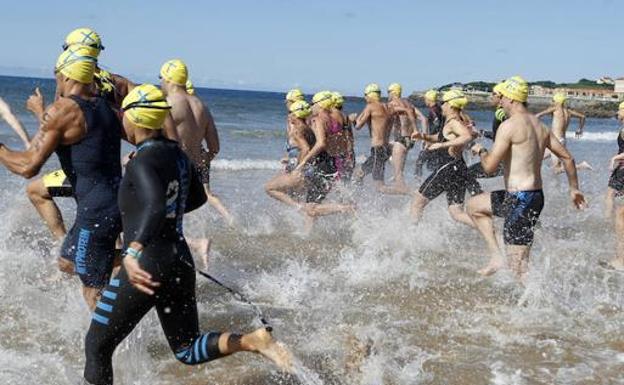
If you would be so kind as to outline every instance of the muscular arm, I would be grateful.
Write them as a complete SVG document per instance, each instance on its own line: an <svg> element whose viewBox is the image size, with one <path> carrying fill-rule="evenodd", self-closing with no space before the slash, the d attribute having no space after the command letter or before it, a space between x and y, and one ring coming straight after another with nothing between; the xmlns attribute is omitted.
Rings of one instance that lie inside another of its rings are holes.
<svg viewBox="0 0 624 385"><path fill-rule="evenodd" d="M564 166L567 175L569 186L571 190L578 190L578 178L574 159L567 149L561 144L554 134L550 133L546 143L546 147L556 156L561 160Z"/></svg>
<svg viewBox="0 0 624 385"><path fill-rule="evenodd" d="M451 132L457 136L455 138L446 142L441 143L439 148L447 148L457 146L463 146L469 143L473 138L470 129L463 124L456 121L450 123L451 125Z"/></svg>
<svg viewBox="0 0 624 385"><path fill-rule="evenodd" d="M545 115L547 115L552 114L555 110L555 108L554 107L550 107L534 115L538 118L538 119Z"/></svg>
<svg viewBox="0 0 624 385"><path fill-rule="evenodd" d="M142 202L137 211L138 218L136 219L137 227L136 233L131 241L140 243L144 248L156 235L166 217L166 192L165 187L159 177L157 171L148 163L146 158L135 158L128 166L124 178L128 178L131 182L135 190L137 202Z"/></svg>
<svg viewBox="0 0 624 385"><path fill-rule="evenodd" d="M357 116L354 127L356 130L360 130L367 122L369 122L371 115L370 109L368 106Z"/></svg>
<svg viewBox="0 0 624 385"><path fill-rule="evenodd" d="M175 123L171 115L172 114L168 114L165 119L164 123L163 124L163 128L165 136L166 137L171 140L178 141L180 141L178 137Z"/></svg>
<svg viewBox="0 0 624 385"><path fill-rule="evenodd" d="M218 134L213 118L208 108L206 106L202 112L202 120L205 124L205 139L208 149L211 160L218 154L220 150L220 146Z"/></svg>
<svg viewBox="0 0 624 385"><path fill-rule="evenodd" d="M316 140L315 144L305 156L301 160L296 169L301 169L312 159L317 156L320 152L324 150L326 146L326 139L325 130L322 123L319 119L314 119L312 122L312 129L314 133Z"/></svg>
<svg viewBox="0 0 624 385"><path fill-rule="evenodd" d="M416 107L413 108L416 119L420 122L421 132L425 133L429 132L428 121L427 117ZM417 127L416 125L413 127Z"/></svg>
<svg viewBox="0 0 624 385"><path fill-rule="evenodd" d="M0 115L13 129L23 142L27 149L30 144L30 139L26 131L21 123L17 118L12 112L9 105L0 97Z"/></svg>
<svg viewBox="0 0 624 385"><path fill-rule="evenodd" d="M499 129L491 151L492 152L483 152L480 156L482 167L485 173L491 173L495 172L497 168L511 147L511 133L502 126Z"/></svg>
<svg viewBox="0 0 624 385"><path fill-rule="evenodd" d="M67 127L75 123L78 118L75 113L73 113L57 106L58 102L54 102L43 115L43 121L39 129L35 135L28 149L21 152L11 150L2 144L0 144L0 161L9 171L29 179L38 174L41 168L46 161L59 144Z"/></svg>

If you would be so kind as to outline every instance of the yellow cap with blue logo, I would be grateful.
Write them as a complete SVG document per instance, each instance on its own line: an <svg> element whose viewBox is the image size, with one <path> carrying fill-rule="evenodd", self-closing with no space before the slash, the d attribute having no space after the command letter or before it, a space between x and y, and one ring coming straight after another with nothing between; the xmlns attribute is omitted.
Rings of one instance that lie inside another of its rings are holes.
<svg viewBox="0 0 624 385"><path fill-rule="evenodd" d="M529 89L528 84L521 76L515 76L510 78L503 82L500 91L501 95L511 100L518 101L523 103L527 101Z"/></svg>
<svg viewBox="0 0 624 385"><path fill-rule="evenodd" d="M77 45L80 46L85 46L94 49L93 53L96 58L98 56L101 50L104 50L99 34L93 30L89 28L78 28L69 33L66 37L63 46L62 45L63 50L67 50L69 47Z"/></svg>
<svg viewBox="0 0 624 385"><path fill-rule="evenodd" d="M462 109L468 104L468 100L462 91L453 89L448 91L444 92L442 99L443 103L449 103L450 106L458 109Z"/></svg>
<svg viewBox="0 0 624 385"><path fill-rule="evenodd" d="M171 108L162 91L156 86L149 84L142 84L132 89L124 99L122 103L122 109L129 120L138 127L149 129L161 129L168 113Z"/></svg>
<svg viewBox="0 0 624 385"><path fill-rule="evenodd" d="M333 94L332 95L334 107L339 108L343 106L344 102L344 98L340 92L335 91L331 93Z"/></svg>
<svg viewBox="0 0 624 385"><path fill-rule="evenodd" d="M160 74L161 78L173 84L185 87L188 79L188 70L186 64L182 60L178 59L173 59L165 62L161 68Z"/></svg>
<svg viewBox="0 0 624 385"><path fill-rule="evenodd" d="M366 85L364 92L364 96L378 100L379 100L381 96L381 90L378 84L374 83L373 83Z"/></svg>
<svg viewBox="0 0 624 385"><path fill-rule="evenodd" d="M294 102L298 100L304 100L304 95L302 91L298 88L294 88L289 91L286 95L285 100L289 102Z"/></svg>
<svg viewBox="0 0 624 385"><path fill-rule="evenodd" d="M55 69L55 73L60 73L68 78L84 84L89 84L93 81L97 58L93 56L93 49L85 46L72 46L60 54L56 63Z"/></svg>
<svg viewBox="0 0 624 385"><path fill-rule="evenodd" d="M431 89L425 92L424 97L425 99L435 103L437 101L438 95L438 91L434 90L435 89Z"/></svg>
<svg viewBox="0 0 624 385"><path fill-rule="evenodd" d="M295 100L290 106L288 111L292 113L298 118L304 119L311 115L312 112L309 103L304 100Z"/></svg>
<svg viewBox="0 0 624 385"><path fill-rule="evenodd" d="M332 92L328 91L320 91L314 95L312 100L312 104L318 104L321 108L326 109L330 109L333 105L334 101Z"/></svg>
<svg viewBox="0 0 624 385"><path fill-rule="evenodd" d="M402 86L398 83L393 83L388 86L388 92L389 94L393 94L400 97L402 93Z"/></svg>

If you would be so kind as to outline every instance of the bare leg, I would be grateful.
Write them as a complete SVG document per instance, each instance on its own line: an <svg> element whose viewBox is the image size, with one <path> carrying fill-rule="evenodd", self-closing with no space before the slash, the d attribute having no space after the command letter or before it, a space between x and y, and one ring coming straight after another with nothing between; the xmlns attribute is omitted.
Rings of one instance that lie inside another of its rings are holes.
<svg viewBox="0 0 624 385"><path fill-rule="evenodd" d="M62 215L58 207L44 185L41 177L27 184L27 195L39 214L50 230L55 239L60 241L66 236L66 230L63 221Z"/></svg>
<svg viewBox="0 0 624 385"><path fill-rule="evenodd" d="M526 278L528 270L529 254L530 250L530 246L526 245L507 245L506 250L509 257L509 261L510 267L515 276L522 284L526 284Z"/></svg>
<svg viewBox="0 0 624 385"><path fill-rule="evenodd" d="M287 174L281 174L274 177L265 184L265 190L268 195L290 206L300 208L301 204L291 196L288 192L292 190L298 190L304 188L304 180L300 173L289 173Z"/></svg>
<svg viewBox="0 0 624 385"><path fill-rule="evenodd" d="M609 265L617 270L624 270L624 205L618 205L616 209L615 220L616 244L616 257L609 262Z"/></svg>
<svg viewBox="0 0 624 385"><path fill-rule="evenodd" d="M405 161L407 153L407 148L403 144L399 143L395 143L392 148L392 160L394 180L394 185L395 191L401 191L397 193L408 195L408 189L404 179L404 171Z"/></svg>
<svg viewBox="0 0 624 385"><path fill-rule="evenodd" d="M217 210L217 211L224 219L229 226L233 226L234 222L234 218L230 212L226 208L218 197L212 193L208 185L209 184L204 184L205 192L207 196L207 201L211 206Z"/></svg>
<svg viewBox="0 0 624 385"><path fill-rule="evenodd" d="M204 270L208 268L208 263L211 244L211 240L206 238L194 239L196 238L186 238L187 243L191 249L196 252L199 258L202 262Z"/></svg>
<svg viewBox="0 0 624 385"><path fill-rule="evenodd" d="M425 207L429 202L429 200L419 192L415 192L415 193L411 203L410 210L410 216L413 223L415 224L419 222L422 216Z"/></svg>
<svg viewBox="0 0 624 385"><path fill-rule="evenodd" d="M493 225L493 215L491 205L491 198L490 193L483 193L470 198L467 204L467 210L477 228L486 242L490 256L490 260L486 266L477 271L480 274L486 276L492 275L505 266L505 261L496 237Z"/></svg>
<svg viewBox="0 0 624 385"><path fill-rule="evenodd" d="M74 263L60 256L57 260L59 270L62 272L72 275L76 274L75 273L75 267Z"/></svg>
<svg viewBox="0 0 624 385"><path fill-rule="evenodd" d="M462 223L474 228L475 225L472 219L468 214L463 208L463 205L457 204L456 205L452 205L448 207L449 213L454 220L460 223Z"/></svg>
<svg viewBox="0 0 624 385"><path fill-rule="evenodd" d="M337 213L351 213L355 212L355 206L351 205L335 203L307 203L304 207L304 211L308 216L312 217L316 217L329 215Z"/></svg>
<svg viewBox="0 0 624 385"><path fill-rule="evenodd" d="M607 192L605 196L604 213L605 217L609 219L609 220L612 219L614 214L613 209L613 204L615 193L616 192L613 188L609 187L608 186Z"/></svg>

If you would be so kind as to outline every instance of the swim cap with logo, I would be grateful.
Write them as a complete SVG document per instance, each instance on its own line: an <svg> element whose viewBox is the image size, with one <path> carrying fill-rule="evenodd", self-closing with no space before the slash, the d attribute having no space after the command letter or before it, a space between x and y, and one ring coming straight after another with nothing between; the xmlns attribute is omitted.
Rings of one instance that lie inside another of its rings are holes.
<svg viewBox="0 0 624 385"><path fill-rule="evenodd" d="M388 86L388 93L390 94L394 94L400 97L402 93L402 88L400 84L398 83L393 83Z"/></svg>
<svg viewBox="0 0 624 385"><path fill-rule="evenodd" d="M528 83L524 79L519 76L515 76L506 80L502 85L500 89L501 95L511 100L518 101L523 103L527 101L528 97Z"/></svg>
<svg viewBox="0 0 624 385"><path fill-rule="evenodd" d="M99 34L93 30L89 28L78 28L69 33L66 37L63 46L63 51L70 47L76 45L86 46L95 49L94 54L97 58L101 50L104 50Z"/></svg>
<svg viewBox="0 0 624 385"><path fill-rule="evenodd" d="M557 104L564 104L567 99L567 97L565 93L561 92L558 92L553 95L553 101Z"/></svg>
<svg viewBox="0 0 624 385"><path fill-rule="evenodd" d="M150 84L142 84L132 89L124 99L122 103L122 109L125 113L125 116L136 126L148 129L162 129L163 124L168 113L171 108L161 90L155 86Z"/></svg>
<svg viewBox="0 0 624 385"><path fill-rule="evenodd" d="M502 95L501 92L501 90L503 86L503 82L499 83L497 83L493 88L493 93L500 95Z"/></svg>
<svg viewBox="0 0 624 385"><path fill-rule="evenodd" d="M301 90L297 88L293 89L291 89L286 95L285 100L289 102L293 102L299 100L304 100L304 96Z"/></svg>
<svg viewBox="0 0 624 385"><path fill-rule="evenodd" d="M333 94L329 91L320 91L314 95L312 100L312 104L318 104L321 108L326 109L330 109L332 106L334 101L333 100Z"/></svg>
<svg viewBox="0 0 624 385"><path fill-rule="evenodd" d="M55 68L55 73L60 73L68 78L84 84L90 84L93 80L97 58L93 56L93 48L82 46L73 46L70 47L59 55Z"/></svg>
<svg viewBox="0 0 624 385"><path fill-rule="evenodd" d="M463 109L467 104L468 100L464 94L459 90L450 90L443 93L442 100L444 104L448 102L451 107L459 109Z"/></svg>
<svg viewBox="0 0 624 385"><path fill-rule="evenodd" d="M336 92L332 92L332 95L334 107L338 108L342 107L344 103L344 99L342 95L338 92L334 91Z"/></svg>
<svg viewBox="0 0 624 385"><path fill-rule="evenodd" d="M312 112L309 103L304 100L297 100L292 103L289 108L289 111L294 114L297 118L305 119L306 117L310 116Z"/></svg>
<svg viewBox="0 0 624 385"><path fill-rule="evenodd" d="M436 90L431 89L426 92L424 96L425 99L431 101L431 102L435 102L437 101L438 93Z"/></svg>
<svg viewBox="0 0 624 385"><path fill-rule="evenodd" d="M183 86L185 87L188 79L188 71L187 67L184 62L178 59L173 59L165 62L161 68L160 76L167 81L176 85Z"/></svg>
<svg viewBox="0 0 624 385"><path fill-rule="evenodd" d="M374 99L379 100L381 95L381 90L378 84L375 83L371 83L365 87L364 94L366 96L370 97Z"/></svg>

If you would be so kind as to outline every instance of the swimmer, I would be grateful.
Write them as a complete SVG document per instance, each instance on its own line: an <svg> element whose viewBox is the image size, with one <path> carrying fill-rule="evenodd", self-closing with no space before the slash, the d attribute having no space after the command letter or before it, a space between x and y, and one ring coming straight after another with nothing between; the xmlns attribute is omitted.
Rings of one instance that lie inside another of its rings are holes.
<svg viewBox="0 0 624 385"><path fill-rule="evenodd" d="M428 203L446 191L449 215L456 221L474 227L472 220L463 209L466 190L467 167L463 157L463 151L466 145L472 141L473 137L467 121L461 112L469 101L462 92L457 90L450 90L443 94L441 107L445 122L444 126L438 134L428 135L415 132L412 136L412 140L423 140L431 144L425 151L436 151L439 161L439 165L423 183L415 194L411 204L410 213L413 222L417 222L421 219L424 209Z"/></svg>
<svg viewBox="0 0 624 385"><path fill-rule="evenodd" d="M534 229L544 205L541 170L545 150L549 149L562 160L568 179L572 203L579 210L586 206L584 195L579 191L576 169L574 160L555 134L551 132L532 114L527 110L528 84L524 79L516 76L505 81L500 89L502 97L500 103L508 118L500 126L491 152L478 144L472 147L472 151L480 156L484 172L489 173L495 172L500 162L504 163L504 172L505 190L481 193L468 201L468 211L486 242L490 253L490 262L478 272L485 276L495 273L506 265L503 255L496 238L493 225L493 215L505 217L503 236L510 267L516 278L525 283L528 267L529 255L534 236Z"/></svg>
<svg viewBox="0 0 624 385"><path fill-rule="evenodd" d="M344 98L339 92L332 92L333 104L330 113L332 120L338 123L342 130L339 137L339 152L340 154L336 159L340 164L336 166L341 170L339 177L342 182L347 183L351 181L352 176L355 165L354 136L353 135L352 124L349 120L347 115L343 112Z"/></svg>
<svg viewBox="0 0 624 385"><path fill-rule="evenodd" d="M357 131L367 124L369 127L371 138L371 154L361 166L359 166L356 172L356 181L361 182L366 175L371 173L375 186L378 191L383 192L385 186L384 181L385 164L391 154L389 143L391 116L390 110L385 104L381 102L381 90L377 84L373 83L366 86L364 93L366 104L366 108L358 115L352 113L349 117L351 121L355 122L354 126Z"/></svg>
<svg viewBox="0 0 624 385"><path fill-rule="evenodd" d="M186 365L197 365L239 352L247 351L261 354L286 371L292 368L290 353L264 328L243 335L227 332L200 333L195 290L196 275L191 255L183 233L183 217L185 213L196 209L205 203L207 199L202 181L192 162L174 141L165 138L161 132L169 106L163 93L153 85L139 85L123 101L125 133L137 143L136 154L128 164L119 192L119 200L123 218L125 241L125 250L122 270L108 285L94 313L85 341L86 360L84 374L85 382L95 385L113 384L112 356L116 348L152 308L156 308L161 325L171 349L177 360Z"/></svg>
<svg viewBox="0 0 624 385"><path fill-rule="evenodd" d="M438 102L438 91L431 89L426 92L424 96L424 102L428 110L426 130L423 130L423 134L428 135L437 135L441 130L445 123L441 108ZM426 151L428 143L424 140L421 149L415 165L415 175L418 179L422 177L423 166L427 165L428 170L432 170L439 166L438 161L437 152L433 151Z"/></svg>
<svg viewBox="0 0 624 385"><path fill-rule="evenodd" d="M391 134L394 140L392 147L391 161L393 166L394 176L394 185L384 188L384 193L405 195L409 194L409 188L405 182L403 174L407 152L415 145L410 136L418 130L417 121L419 121L424 132L428 132L428 123L425 117L411 102L406 99L402 98L402 89L401 85L397 83L393 83L388 88L388 100L387 104L391 112Z"/></svg>
<svg viewBox="0 0 624 385"><path fill-rule="evenodd" d="M63 171L70 181L74 191L73 196L77 204L77 212L74 224L63 242L59 263L61 270L70 273L76 272L83 283L83 295L88 306L93 309L100 291L109 279L115 254L115 242L121 228L121 219L117 204L117 191L121 177L120 151L121 131L120 123L116 114L105 99L92 94L96 58L88 47L77 46L69 48L60 55L55 68L56 84L60 97L47 108L42 117L42 122L28 149L22 152L12 151L0 143L0 162L12 172L27 178L34 177L54 151L57 155Z"/></svg>
<svg viewBox="0 0 624 385"><path fill-rule="evenodd" d="M22 124L18 119L13 113L9 105L0 97L0 116L15 132L19 136L23 143L26 149L30 146L30 139L27 133Z"/></svg>
<svg viewBox="0 0 624 385"><path fill-rule="evenodd" d="M211 192L210 185L210 164L220 151L219 136L213 118L209 110L197 96L191 95L186 91L186 85L188 78L187 66L180 60L176 59L165 62L160 70L161 86L171 107L171 115L173 119L180 145L199 170L209 203L224 219L231 227L234 223L234 218L218 197ZM207 150L203 146L202 142L206 143Z"/></svg>
<svg viewBox="0 0 624 385"><path fill-rule="evenodd" d="M624 271L624 102L619 104L617 116L619 122L621 126L617 139L618 149L618 154L611 159L611 167L612 172L608 183L607 202L607 214L610 218L613 214L613 203L616 203L615 216L616 250L616 256L608 262L601 262L605 267Z"/></svg>
<svg viewBox="0 0 624 385"><path fill-rule="evenodd" d="M501 97L500 90L502 86L502 82L494 86L491 97L491 104L495 109L494 117L491 131L481 131L480 136L487 138L493 141L495 140L497 131L499 126L506 118L505 111L500 105L500 101ZM481 187L476 178L491 178L501 176L503 175L503 167L501 163L494 174L488 174L484 172L480 161L471 165L468 169L468 190L471 196L477 195L483 192Z"/></svg>
<svg viewBox="0 0 624 385"><path fill-rule="evenodd" d="M574 110L566 106L567 96L562 92L558 92L553 95L553 102L552 106L536 114L538 118L547 115L552 115L552 122L551 131L563 146L567 148L567 143L566 134L570 124L571 118L575 117L579 119L579 125L575 133L577 139L582 136L586 118L585 114ZM552 159L552 166L555 173L559 174L565 171L560 160L555 155ZM577 168L582 169L593 169L585 160L579 164Z"/></svg>

